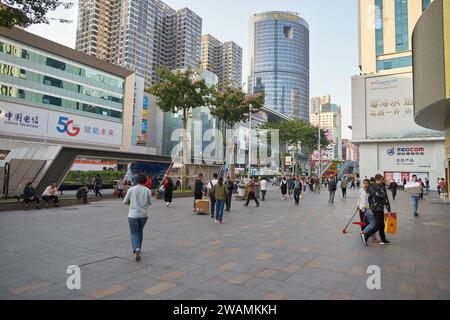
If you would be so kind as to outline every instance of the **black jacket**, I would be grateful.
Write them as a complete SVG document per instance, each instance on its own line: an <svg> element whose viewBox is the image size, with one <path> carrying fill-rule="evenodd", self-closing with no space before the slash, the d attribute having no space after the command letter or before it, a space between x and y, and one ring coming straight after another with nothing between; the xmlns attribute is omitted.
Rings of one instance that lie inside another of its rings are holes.
<svg viewBox="0 0 450 320"><path fill-rule="evenodd" d="M203 192L204 183L203 183L201 179L196 179L194 187L194 192L197 194L199 194Z"/></svg>
<svg viewBox="0 0 450 320"><path fill-rule="evenodd" d="M337 180L335 179L331 179L330 181L329 179L328 186L328 190L331 191L336 191L337 189Z"/></svg>
<svg viewBox="0 0 450 320"><path fill-rule="evenodd" d="M370 209L374 212L383 212L385 207L386 207L387 211L391 212L390 202L389 201L386 189L383 185L373 184L372 183L369 187L369 203Z"/></svg>

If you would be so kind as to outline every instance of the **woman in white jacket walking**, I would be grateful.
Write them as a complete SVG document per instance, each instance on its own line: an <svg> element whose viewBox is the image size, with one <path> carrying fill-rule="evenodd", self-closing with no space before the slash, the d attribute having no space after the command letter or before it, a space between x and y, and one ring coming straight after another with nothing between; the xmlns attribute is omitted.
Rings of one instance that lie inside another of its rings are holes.
<svg viewBox="0 0 450 320"><path fill-rule="evenodd" d="M359 191L358 197L357 208L359 211L360 219L361 223L367 221L368 225L365 227L361 224L361 234L365 234L371 229L375 226L376 222L375 217L369 207L369 193L368 193L370 186L370 180L366 179L363 182L363 187ZM375 235L371 238L374 242L378 240Z"/></svg>
<svg viewBox="0 0 450 320"><path fill-rule="evenodd" d="M137 178L137 185L129 189L124 199L123 203L129 206L129 211L128 218L131 236L132 249L135 256L136 261L141 261L141 253L143 238L143 230L148 218L148 211L151 204L151 191L145 185L147 180L146 176L139 174Z"/></svg>

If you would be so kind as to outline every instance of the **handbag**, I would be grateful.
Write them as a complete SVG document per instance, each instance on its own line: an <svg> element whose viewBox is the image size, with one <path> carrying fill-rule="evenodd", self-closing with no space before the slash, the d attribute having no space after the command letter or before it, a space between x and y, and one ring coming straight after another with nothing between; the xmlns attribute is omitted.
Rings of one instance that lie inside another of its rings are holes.
<svg viewBox="0 0 450 320"><path fill-rule="evenodd" d="M397 233L397 216L395 212L391 212L393 213L385 213L385 231L386 233L395 234Z"/></svg>

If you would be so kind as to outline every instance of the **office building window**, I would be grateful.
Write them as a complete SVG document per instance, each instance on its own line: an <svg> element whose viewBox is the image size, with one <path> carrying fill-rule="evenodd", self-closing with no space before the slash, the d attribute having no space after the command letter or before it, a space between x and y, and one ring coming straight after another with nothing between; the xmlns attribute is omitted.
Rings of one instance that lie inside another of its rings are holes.
<svg viewBox="0 0 450 320"><path fill-rule="evenodd" d="M388 70L392 69L408 67L412 66L412 56L408 56L406 57L396 58L377 61L377 72L384 70Z"/></svg>
<svg viewBox="0 0 450 320"><path fill-rule="evenodd" d="M376 0L375 3L375 22L376 44L376 54L379 55L383 55L384 53L383 31L383 0Z"/></svg>
<svg viewBox="0 0 450 320"><path fill-rule="evenodd" d="M409 49L409 44L408 21L408 0L395 0L395 16L396 38L396 48L397 52L400 51L405 51Z"/></svg>

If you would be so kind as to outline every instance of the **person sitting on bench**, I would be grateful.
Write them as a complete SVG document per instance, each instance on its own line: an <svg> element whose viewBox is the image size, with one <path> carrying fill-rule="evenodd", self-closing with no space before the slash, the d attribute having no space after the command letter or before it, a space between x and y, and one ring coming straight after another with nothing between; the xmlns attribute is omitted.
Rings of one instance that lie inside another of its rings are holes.
<svg viewBox="0 0 450 320"><path fill-rule="evenodd" d="M89 189L88 185L85 185L81 187L77 190L76 197L78 199L82 199L82 204L88 204L88 197Z"/></svg>
<svg viewBox="0 0 450 320"><path fill-rule="evenodd" d="M58 191L56 186L56 182L51 183L48 187L47 187L42 195L42 198L46 203L47 208L50 201L54 201L55 205L55 207L59 207L58 202L58 198L57 193Z"/></svg>
<svg viewBox="0 0 450 320"><path fill-rule="evenodd" d="M35 190L32 186L32 182L28 182L25 187L23 193L23 197L26 208L28 209L28 204L31 202L36 202L36 209L40 209L40 203L39 198L36 194L36 192Z"/></svg>

